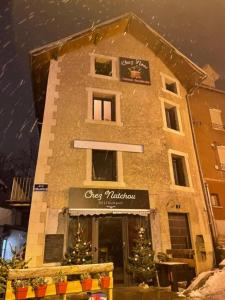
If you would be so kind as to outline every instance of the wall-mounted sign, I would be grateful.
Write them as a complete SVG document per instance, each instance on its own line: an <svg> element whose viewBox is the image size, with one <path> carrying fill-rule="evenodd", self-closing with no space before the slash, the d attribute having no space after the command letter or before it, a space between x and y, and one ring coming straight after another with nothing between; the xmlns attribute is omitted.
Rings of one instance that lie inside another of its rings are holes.
<svg viewBox="0 0 225 300"><path fill-rule="evenodd" d="M48 184L34 184L34 191L48 191Z"/></svg>
<svg viewBox="0 0 225 300"><path fill-rule="evenodd" d="M63 258L63 253L64 235L62 234L47 234L45 237L45 242L44 259L44 263L59 262L61 262Z"/></svg>
<svg viewBox="0 0 225 300"><path fill-rule="evenodd" d="M135 83L144 84L150 85L150 77L149 62L145 60L138 59L134 59L122 57L119 58L120 72L120 80L122 81Z"/></svg>
<svg viewBox="0 0 225 300"><path fill-rule="evenodd" d="M149 202L148 190L138 190L116 189L106 189L88 188L90 189L82 188L70 188L69 195L69 208L77 208L90 209L94 208L99 209L150 209Z"/></svg>

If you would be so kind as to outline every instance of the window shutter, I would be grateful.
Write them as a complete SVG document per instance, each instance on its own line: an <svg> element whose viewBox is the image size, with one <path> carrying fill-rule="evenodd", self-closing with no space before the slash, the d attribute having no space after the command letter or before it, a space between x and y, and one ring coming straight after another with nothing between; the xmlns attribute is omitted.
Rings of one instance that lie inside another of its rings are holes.
<svg viewBox="0 0 225 300"><path fill-rule="evenodd" d="M209 110L210 112L211 122L214 124L223 125L222 119L221 116L221 110L215 109L211 109Z"/></svg>
<svg viewBox="0 0 225 300"><path fill-rule="evenodd" d="M220 162L222 165L223 163L225 167L225 146L217 146L218 153Z"/></svg>

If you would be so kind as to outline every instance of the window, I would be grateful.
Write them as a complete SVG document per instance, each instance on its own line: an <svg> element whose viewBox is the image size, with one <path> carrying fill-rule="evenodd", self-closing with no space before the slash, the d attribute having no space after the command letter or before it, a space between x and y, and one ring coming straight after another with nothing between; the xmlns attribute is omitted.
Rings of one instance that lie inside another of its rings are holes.
<svg viewBox="0 0 225 300"><path fill-rule="evenodd" d="M184 135L182 127L181 117L179 108L179 104L176 103L172 101L159 97L161 104L162 111L163 123L164 124L163 129L167 131L181 135Z"/></svg>
<svg viewBox="0 0 225 300"><path fill-rule="evenodd" d="M177 110L175 106L173 107L165 106L165 110L166 118L167 127L175 130L179 131L179 128L177 116Z"/></svg>
<svg viewBox="0 0 225 300"><path fill-rule="evenodd" d="M99 54L91 53L90 56L90 73L89 75L100 78L111 79L116 80L114 79L118 79L116 72L116 69L118 58L114 57L107 56Z"/></svg>
<svg viewBox="0 0 225 300"><path fill-rule="evenodd" d="M217 148L220 164L220 169L224 171L225 171L225 146L217 146Z"/></svg>
<svg viewBox="0 0 225 300"><path fill-rule="evenodd" d="M189 185L187 177L187 173L186 169L185 158L182 156L177 155L173 154L172 155L172 162L174 181L175 185L183 186L187 186Z"/></svg>
<svg viewBox="0 0 225 300"><path fill-rule="evenodd" d="M225 125L223 123L221 115L221 110L217 109L211 109L209 110L211 119L212 125L213 128L219 130L225 130Z"/></svg>
<svg viewBox="0 0 225 300"><path fill-rule="evenodd" d="M115 120L115 96L110 96L100 97L94 94L93 97L93 120L116 121Z"/></svg>
<svg viewBox="0 0 225 300"><path fill-rule="evenodd" d="M92 180L95 181L117 181L117 165L116 161L117 161L116 155L116 151L95 150L92 150Z"/></svg>
<svg viewBox="0 0 225 300"><path fill-rule="evenodd" d="M171 244L171 248L174 249L190 249L192 248L190 236L189 226L188 221L187 214L177 213L169 213L168 215ZM184 254L181 252L177 252L175 257L184 257Z"/></svg>
<svg viewBox="0 0 225 300"><path fill-rule="evenodd" d="M97 74L107 76L112 76L112 60L110 59L105 58L101 57L95 57L95 74Z"/></svg>
<svg viewBox="0 0 225 300"><path fill-rule="evenodd" d="M170 93L170 94L174 94L175 95L180 96L179 83L176 79L165 74L161 73L162 80L163 86L163 90Z"/></svg>
<svg viewBox="0 0 225 300"><path fill-rule="evenodd" d="M121 92L117 91L95 88L87 87L86 89L88 93L88 104L87 117L85 122L98 124L105 125L119 126L123 126L123 123L121 121L120 102Z"/></svg>
<svg viewBox="0 0 225 300"><path fill-rule="evenodd" d="M212 206L220 206L220 203L218 194L212 194L210 195L211 199L211 202Z"/></svg>
<svg viewBox="0 0 225 300"><path fill-rule="evenodd" d="M177 94L177 87L176 82L172 82L167 80L165 83L166 90L170 91L176 94Z"/></svg>

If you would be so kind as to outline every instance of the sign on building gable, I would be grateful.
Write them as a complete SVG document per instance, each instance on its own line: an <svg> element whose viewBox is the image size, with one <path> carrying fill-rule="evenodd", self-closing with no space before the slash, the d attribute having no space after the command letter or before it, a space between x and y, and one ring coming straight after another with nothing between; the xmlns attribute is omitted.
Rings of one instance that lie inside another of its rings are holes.
<svg viewBox="0 0 225 300"><path fill-rule="evenodd" d="M123 81L127 82L143 84L150 85L150 75L149 62L145 60L138 59L134 59L122 57L119 58L120 74L120 80Z"/></svg>

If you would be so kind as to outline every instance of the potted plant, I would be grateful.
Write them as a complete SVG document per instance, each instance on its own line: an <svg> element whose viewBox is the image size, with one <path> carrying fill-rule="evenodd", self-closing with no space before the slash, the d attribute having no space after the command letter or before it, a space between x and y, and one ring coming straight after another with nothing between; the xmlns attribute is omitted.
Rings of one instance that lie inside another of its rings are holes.
<svg viewBox="0 0 225 300"><path fill-rule="evenodd" d="M31 285L33 288L35 293L35 297L39 298L44 297L46 292L47 286L47 279L46 281L44 277L38 277L31 280Z"/></svg>
<svg viewBox="0 0 225 300"><path fill-rule="evenodd" d="M107 272L101 272L103 273L99 273L99 284L103 290L104 289L109 288L110 284L110 278Z"/></svg>
<svg viewBox="0 0 225 300"><path fill-rule="evenodd" d="M66 277L67 276L63 275L62 271L59 271L53 279L55 283L56 290L56 294L61 295L61 294L65 294L67 289L67 282Z"/></svg>
<svg viewBox="0 0 225 300"><path fill-rule="evenodd" d="M26 299L28 290L29 282L29 280L17 279L18 280L13 280L12 285L15 291L15 295L16 299Z"/></svg>
<svg viewBox="0 0 225 300"><path fill-rule="evenodd" d="M83 273L85 274L81 274L80 279L83 292L84 291L90 290L92 286L92 279L90 274L88 273Z"/></svg>

